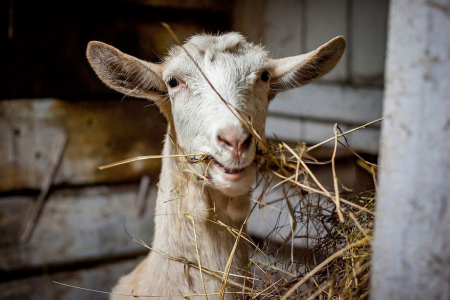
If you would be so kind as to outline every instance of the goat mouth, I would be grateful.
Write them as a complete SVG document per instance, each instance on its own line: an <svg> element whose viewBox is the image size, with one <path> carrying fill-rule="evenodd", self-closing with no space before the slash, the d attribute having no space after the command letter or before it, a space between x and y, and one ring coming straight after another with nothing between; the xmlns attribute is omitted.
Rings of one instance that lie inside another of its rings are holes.
<svg viewBox="0 0 450 300"><path fill-rule="evenodd" d="M227 174L238 174L244 171L247 167L241 168L229 168L224 166L220 163L217 160L213 159L212 164L216 167L218 168L223 172Z"/></svg>
<svg viewBox="0 0 450 300"><path fill-rule="evenodd" d="M249 165L245 167L241 168L233 168L227 167L222 164L217 160L214 157L210 156L209 159L210 159L210 163L211 169L215 171L216 173L220 173L224 179L231 181L236 181L240 179L246 175L246 170L249 169Z"/></svg>

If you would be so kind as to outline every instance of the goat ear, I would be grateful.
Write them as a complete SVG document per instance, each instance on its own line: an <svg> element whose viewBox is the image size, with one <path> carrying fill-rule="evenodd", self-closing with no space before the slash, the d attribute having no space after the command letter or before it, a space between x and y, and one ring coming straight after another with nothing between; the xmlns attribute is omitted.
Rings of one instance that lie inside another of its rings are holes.
<svg viewBox="0 0 450 300"><path fill-rule="evenodd" d="M292 88L302 86L325 75L334 68L343 54L345 47L345 40L341 35L331 40L317 49L306 54L279 59L273 59L271 62L273 72L271 80L271 86L275 92L278 91Z"/></svg>
<svg viewBox="0 0 450 300"><path fill-rule="evenodd" d="M88 44L87 51L87 57L90 64L100 79L109 87L119 92L136 97L151 99L156 101L161 99L167 89L162 79L163 65L155 64L143 61L126 54L111 46L97 41L92 41Z"/></svg>

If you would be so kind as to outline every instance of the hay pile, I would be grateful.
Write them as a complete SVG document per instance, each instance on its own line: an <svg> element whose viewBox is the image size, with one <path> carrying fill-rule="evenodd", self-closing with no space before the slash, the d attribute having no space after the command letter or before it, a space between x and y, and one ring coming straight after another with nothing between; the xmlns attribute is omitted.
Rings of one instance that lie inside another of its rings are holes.
<svg viewBox="0 0 450 300"><path fill-rule="evenodd" d="M201 271L221 279L226 278L227 286L242 288L242 295L238 295L238 299L321 299L369 299L369 289L371 248L376 195L376 178L377 166L365 160L338 139L350 133L381 121L379 119L343 133L337 134L338 125L334 127L335 136L311 147L307 147L302 143L293 148L282 142L264 142L251 125L251 120L238 111L234 111L236 115L252 134L259 144L256 160L260 167L260 175L252 196L254 203L252 210L257 206L280 211L280 220L282 214L288 212L288 222L278 222L269 235L257 244L239 228L226 228L238 239L242 238L254 245L254 255L246 269L241 271L240 277L245 276L245 288L233 279L235 274L229 274L229 267L223 272L203 266ZM344 187L336 176L335 160L338 143L358 158L358 164L372 174L375 189L363 192L353 193ZM332 164L334 190L327 190L311 170L310 166L316 164ZM334 151L329 161L318 161L309 155L310 151L334 140ZM208 155L180 154L174 156L185 160L185 164L192 167L200 163L208 164ZM283 189L283 197L269 203L264 200L275 189ZM290 233L284 237L283 245L274 245L275 237L286 227ZM199 269L195 262L161 253L161 255ZM142 159L158 158L162 156L147 156L127 160L102 167L106 168ZM132 239L151 250L157 252L140 239ZM183 180L191 180L195 177L195 170ZM207 179L207 174L198 174L197 178ZM304 245L300 251L293 246L299 244ZM275 202L283 204L272 207Z"/></svg>
<svg viewBox="0 0 450 300"><path fill-rule="evenodd" d="M335 125L335 147L333 155L328 163L333 165L334 191L328 190L318 181L308 165L320 163L308 155L309 150L317 147L315 146L308 148L300 144L294 149L283 143L270 143L262 157L266 160L261 174L264 192L258 197L257 203L267 206L264 202L265 195L275 188L270 185L274 178L282 179L275 187L280 188L284 186L283 199L277 200L286 204L290 221L283 225L278 224L261 245L265 258L262 262L252 259L253 266L262 277L257 280L252 280L254 293L262 299L368 299L369 289L371 246L375 201L375 190L355 194L348 191L339 193L339 181L336 176L334 163L338 138ZM271 242L284 226L291 232L286 238L282 245L273 246ZM343 145L360 158L358 163L373 175L376 181L376 166L364 160L345 145ZM301 252L293 249L297 239L301 240L303 245Z"/></svg>

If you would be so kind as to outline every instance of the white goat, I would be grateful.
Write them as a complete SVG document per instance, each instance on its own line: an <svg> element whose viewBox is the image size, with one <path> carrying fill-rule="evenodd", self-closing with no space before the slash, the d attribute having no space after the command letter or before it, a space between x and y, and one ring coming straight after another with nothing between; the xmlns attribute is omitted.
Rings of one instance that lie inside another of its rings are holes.
<svg viewBox="0 0 450 300"><path fill-rule="evenodd" d="M239 230L249 211L249 192L257 171L255 156L257 145L253 137L236 117L234 109L241 111L248 117L255 131L264 140L265 121L269 103L278 91L304 85L329 72L339 60L345 48L344 37L337 37L309 54L279 59L270 59L263 47L248 42L239 33L228 33L223 35L197 35L189 39L183 48L192 56L192 60L180 46L174 46L162 63L156 64L143 61L123 53L111 46L100 42L90 42L87 49L88 60L100 79L110 87L124 94L153 100L168 120L168 129L163 151L164 156L176 155L182 153L207 153L212 160L196 164L194 171L207 176L186 182L186 158L163 158L155 216L155 230L151 253L129 274L121 278L112 293L142 296L164 295L176 299L182 299L183 295L204 294L203 282L209 299L217 299L222 281L203 272L203 280L198 269L188 266L184 263L170 259L167 255L198 263L199 259L203 267L221 272L225 269L236 239L226 228L209 220L217 220L228 226ZM239 274L248 262L247 246L241 238L234 255L230 273ZM240 289L228 287L224 299L232 299ZM113 295L110 299L123 299L128 297ZM210 83L202 75L198 68L204 72ZM240 282L239 278L231 276L233 280ZM138 296L129 299L145 299Z"/></svg>

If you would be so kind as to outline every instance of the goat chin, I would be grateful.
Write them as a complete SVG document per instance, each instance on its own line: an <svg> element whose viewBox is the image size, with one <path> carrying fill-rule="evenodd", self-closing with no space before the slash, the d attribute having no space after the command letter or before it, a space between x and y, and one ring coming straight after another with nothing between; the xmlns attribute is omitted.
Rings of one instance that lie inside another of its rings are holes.
<svg viewBox="0 0 450 300"><path fill-rule="evenodd" d="M252 183L256 180L256 164L252 163L241 173L243 173L238 180L228 180L224 174L217 172L211 171L210 175L215 188L222 192L225 196L234 197L244 195L250 191Z"/></svg>

